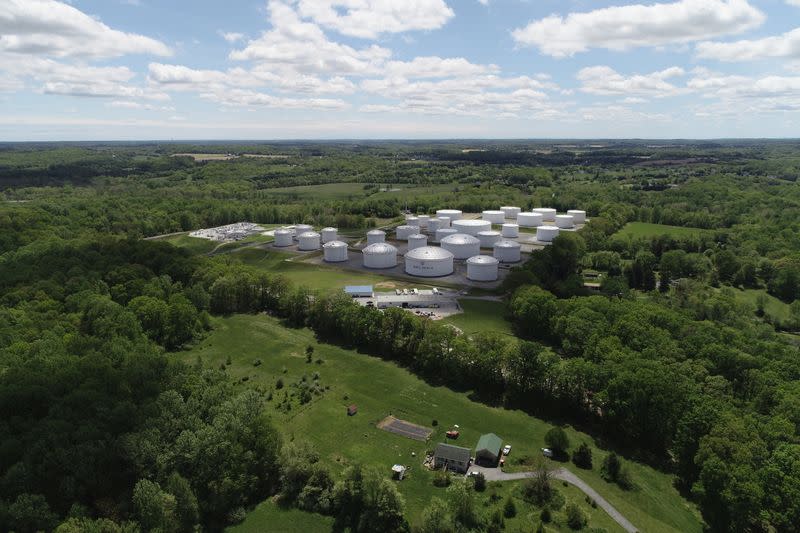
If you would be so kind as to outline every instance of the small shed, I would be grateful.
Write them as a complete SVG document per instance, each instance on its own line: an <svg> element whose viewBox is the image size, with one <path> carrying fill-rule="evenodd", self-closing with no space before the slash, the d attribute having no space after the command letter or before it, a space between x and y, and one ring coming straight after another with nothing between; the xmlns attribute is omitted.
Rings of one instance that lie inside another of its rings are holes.
<svg viewBox="0 0 800 533"><path fill-rule="evenodd" d="M372 285L365 285L363 286L346 286L344 290L346 294L354 298L361 297L373 297L374 293Z"/></svg>
<svg viewBox="0 0 800 533"><path fill-rule="evenodd" d="M354 416L358 411L356 404L352 404L347 407L347 415L350 416Z"/></svg>
<svg viewBox="0 0 800 533"><path fill-rule="evenodd" d="M434 452L434 468L438 469L441 468L452 470L459 473L466 473L470 464L471 449L466 448L443 443L438 443Z"/></svg>
<svg viewBox="0 0 800 533"><path fill-rule="evenodd" d="M493 466L497 464L501 455L502 445L502 441L500 437L493 433L489 433L481 436L477 444L475 451L475 458L477 463Z"/></svg>

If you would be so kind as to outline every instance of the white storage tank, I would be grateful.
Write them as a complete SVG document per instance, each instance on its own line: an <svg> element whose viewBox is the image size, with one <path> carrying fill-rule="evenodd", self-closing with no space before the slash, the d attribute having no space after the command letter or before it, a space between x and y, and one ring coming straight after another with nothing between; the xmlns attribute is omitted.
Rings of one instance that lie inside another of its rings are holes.
<svg viewBox="0 0 800 533"><path fill-rule="evenodd" d="M420 230L419 226L401 225L396 228L396 240L408 240L409 235L417 234Z"/></svg>
<svg viewBox="0 0 800 533"><path fill-rule="evenodd" d="M441 228L441 220L438 218L430 218L427 223L427 232L434 235L437 230Z"/></svg>
<svg viewBox="0 0 800 533"><path fill-rule="evenodd" d="M502 224L505 219L505 212L501 210L484 210L482 213L482 219L488 221L492 224Z"/></svg>
<svg viewBox="0 0 800 533"><path fill-rule="evenodd" d="M542 214L543 220L551 222L555 221L556 213L556 209L550 208L535 208L531 211L535 213L537 212Z"/></svg>
<svg viewBox="0 0 800 533"><path fill-rule="evenodd" d="M555 221L558 228L567 229L574 227L574 220L572 215L556 215Z"/></svg>
<svg viewBox="0 0 800 533"><path fill-rule="evenodd" d="M396 267L397 263L397 257L398 249L387 243L376 243L366 247L362 250L363 262L364 267L379 269Z"/></svg>
<svg viewBox="0 0 800 533"><path fill-rule="evenodd" d="M451 224L451 219L448 217L443 216L441 217L437 217L437 218L440 222L440 228L449 228Z"/></svg>
<svg viewBox="0 0 800 533"><path fill-rule="evenodd" d="M298 239L299 243L299 249L304 251L317 250L320 248L320 243L321 237L319 233L312 231L308 231L299 235Z"/></svg>
<svg viewBox="0 0 800 533"><path fill-rule="evenodd" d="M502 229L501 233L503 238L517 238L519 235L519 225L512 223L506 223L502 225Z"/></svg>
<svg viewBox="0 0 800 533"><path fill-rule="evenodd" d="M431 217L428 215L417 215L419 226L422 228L427 228Z"/></svg>
<svg viewBox="0 0 800 533"><path fill-rule="evenodd" d="M320 230L322 243L324 244L329 242L338 240L338 232L337 228L327 227Z"/></svg>
<svg viewBox="0 0 800 533"><path fill-rule="evenodd" d="M408 237L408 250L412 250L418 248L427 246L427 236L423 234L413 234Z"/></svg>
<svg viewBox="0 0 800 533"><path fill-rule="evenodd" d="M370 230L367 234L367 243L368 245L372 244L385 242L386 233L384 231L375 229L376 230Z"/></svg>
<svg viewBox="0 0 800 533"><path fill-rule="evenodd" d="M420 227L419 217L415 216L407 216L406 218L405 225L409 226L413 226Z"/></svg>
<svg viewBox="0 0 800 533"><path fill-rule="evenodd" d="M285 247L293 245L293 230L287 229L277 229L274 233L274 245L277 247Z"/></svg>
<svg viewBox="0 0 800 533"><path fill-rule="evenodd" d="M480 242L480 248L492 248L497 241L499 241L501 237L501 233L497 231L491 230L489 231L485 231L479 232L477 236Z"/></svg>
<svg viewBox="0 0 800 533"><path fill-rule="evenodd" d="M541 226L537 228L536 240L542 242L550 242L554 239L559 235L559 228L552 226Z"/></svg>
<svg viewBox="0 0 800 533"><path fill-rule="evenodd" d="M441 209L436 211L436 217L445 217L449 218L451 222L462 218L463 214L461 210L449 209Z"/></svg>
<svg viewBox="0 0 800 533"><path fill-rule="evenodd" d="M451 223L451 227L460 233L475 236L482 231L487 231L491 230L491 223L486 220L479 220L469 219L465 220L456 220Z"/></svg>
<svg viewBox="0 0 800 533"><path fill-rule="evenodd" d="M405 254L405 272L411 275L423 277L432 277L445 276L453 273L453 265L454 255L450 252L442 248L425 246L411 250Z"/></svg>
<svg viewBox="0 0 800 533"><path fill-rule="evenodd" d="M542 225L543 221L543 214L536 212L520 212L517 217L517 222L520 227L537 227Z"/></svg>
<svg viewBox="0 0 800 533"><path fill-rule="evenodd" d="M460 233L456 233L442 238L440 245L443 249L450 251L454 255L455 259L465 259L480 254L480 243L479 239L471 235Z"/></svg>
<svg viewBox="0 0 800 533"><path fill-rule="evenodd" d="M311 225L303 224L297 224L294 228L294 235L295 239L299 239L299 236L304 233L309 232L313 232L313 228Z"/></svg>
<svg viewBox="0 0 800 533"><path fill-rule="evenodd" d="M498 273L499 261L494 257L486 255L471 256L467 261L467 279L475 281L496 281L498 278Z"/></svg>
<svg viewBox="0 0 800 533"><path fill-rule="evenodd" d="M575 224L585 224L586 220L586 212L582 210L567 210L567 214L572 216Z"/></svg>
<svg viewBox="0 0 800 533"><path fill-rule="evenodd" d="M521 207L511 206L504 206L499 209L503 211L506 219L515 220L517 216L521 211Z"/></svg>
<svg viewBox="0 0 800 533"><path fill-rule="evenodd" d="M323 244L324 261L329 262L343 262L348 260L348 247L346 243L338 240L334 240Z"/></svg>
<svg viewBox="0 0 800 533"><path fill-rule="evenodd" d="M521 261L521 246L517 241L502 240L495 243L494 248L493 255L500 263L515 263Z"/></svg>
<svg viewBox="0 0 800 533"><path fill-rule="evenodd" d="M441 228L436 231L435 236L435 242L441 242L442 239L450 235L454 235L458 233L457 230L450 228Z"/></svg>

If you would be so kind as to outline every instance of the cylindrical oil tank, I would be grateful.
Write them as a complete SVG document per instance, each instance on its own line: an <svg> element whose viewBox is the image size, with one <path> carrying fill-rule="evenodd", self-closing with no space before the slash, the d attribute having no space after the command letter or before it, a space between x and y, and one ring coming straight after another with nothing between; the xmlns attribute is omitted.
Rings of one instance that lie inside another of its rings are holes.
<svg viewBox="0 0 800 533"><path fill-rule="evenodd" d="M303 233L298 237L299 245L299 249L304 251L317 250L320 248L320 243L321 237L319 233L312 231L308 231Z"/></svg>
<svg viewBox="0 0 800 533"><path fill-rule="evenodd" d="M461 210L449 209L441 209L436 211L436 217L448 217L452 221L458 220L462 218L463 214Z"/></svg>
<svg viewBox="0 0 800 533"><path fill-rule="evenodd" d="M411 275L423 277L432 277L445 276L453 273L453 263L454 257L452 253L442 248L425 246L411 250L405 254L405 272Z"/></svg>
<svg viewBox="0 0 800 533"><path fill-rule="evenodd" d="M293 231L289 229L277 229L274 233L274 245L277 247L285 247L293 245Z"/></svg>
<svg viewBox="0 0 800 533"><path fill-rule="evenodd" d="M505 219L505 212L501 210L483 210L481 219L488 221L492 224L502 224Z"/></svg>
<svg viewBox="0 0 800 533"><path fill-rule="evenodd" d="M456 220L451 223L451 227L460 233L475 236L482 231L487 231L491 230L491 222L485 220L463 219L461 220Z"/></svg>
<svg viewBox="0 0 800 533"><path fill-rule="evenodd" d="M338 240L334 240L323 244L324 261L329 262L343 262L348 260L348 247L346 243Z"/></svg>
<svg viewBox="0 0 800 533"><path fill-rule="evenodd" d="M479 232L477 236L480 242L480 248L492 248L495 243L500 240L501 236L500 232L492 230L486 231Z"/></svg>
<svg viewBox="0 0 800 533"><path fill-rule="evenodd" d="M531 211L535 213L541 213L544 221L552 222L555 221L556 209L550 208L535 208Z"/></svg>
<svg viewBox="0 0 800 533"><path fill-rule="evenodd" d="M559 228L552 226L541 226L537 228L536 240L542 242L550 242L554 239L559 235Z"/></svg>
<svg viewBox="0 0 800 533"><path fill-rule="evenodd" d="M445 216L437 217L437 218L440 222L440 228L449 228L451 224L451 220L450 218Z"/></svg>
<svg viewBox="0 0 800 533"><path fill-rule="evenodd" d="M476 237L471 235L460 233L447 236L441 239L440 246L446 250L450 251L454 255L455 259L465 259L480 254L480 240Z"/></svg>
<svg viewBox="0 0 800 533"><path fill-rule="evenodd" d="M521 261L521 246L517 241L502 240L495 243L493 254L495 258L502 263L515 263Z"/></svg>
<svg viewBox="0 0 800 533"><path fill-rule="evenodd" d="M384 231L375 229L367 232L367 244L369 245L377 243L381 243L385 242L386 233Z"/></svg>
<svg viewBox="0 0 800 533"><path fill-rule="evenodd" d="M521 207L511 206L504 206L499 209L504 212L506 219L515 220L517 216L521 211Z"/></svg>
<svg viewBox="0 0 800 533"><path fill-rule="evenodd" d="M519 235L519 225L514 223L504 223L502 226L502 237L507 238L517 238Z"/></svg>
<svg viewBox="0 0 800 533"><path fill-rule="evenodd" d="M478 255L467 258L467 279L475 281L496 281L498 278L498 273L499 261L494 257L486 255Z"/></svg>
<svg viewBox="0 0 800 533"><path fill-rule="evenodd" d="M427 227L426 229L429 234L434 235L437 230L441 228L441 220L438 218L430 218L427 223Z"/></svg>
<svg viewBox="0 0 800 533"><path fill-rule="evenodd" d="M454 229L450 228L441 228L436 231L434 242L441 242L442 239L450 235L454 235L458 233L458 231Z"/></svg>
<svg viewBox="0 0 800 533"><path fill-rule="evenodd" d="M568 210L566 214L573 216L574 224L585 224L586 220L586 212L582 210Z"/></svg>
<svg viewBox="0 0 800 533"><path fill-rule="evenodd" d="M572 215L556 215L555 223L558 228L567 229L574 227L574 220Z"/></svg>
<svg viewBox="0 0 800 533"><path fill-rule="evenodd" d="M408 250L412 250L418 248L427 246L427 236L423 234L413 234L408 237Z"/></svg>
<svg viewBox="0 0 800 533"><path fill-rule="evenodd" d="M414 226L419 227L420 225L419 218L416 216L407 216L406 218L405 225L410 226Z"/></svg>
<svg viewBox="0 0 800 533"><path fill-rule="evenodd" d="M327 227L320 230L322 243L324 244L329 242L338 240L338 232L337 228Z"/></svg>
<svg viewBox="0 0 800 533"><path fill-rule="evenodd" d="M419 225L422 228L427 228L431 217L428 215L424 215L422 214L417 216Z"/></svg>
<svg viewBox="0 0 800 533"><path fill-rule="evenodd" d="M413 225L415 226L407 225L401 225L396 228L396 240L407 240L410 235L417 234L420 230L419 226Z"/></svg>
<svg viewBox="0 0 800 533"><path fill-rule="evenodd" d="M542 225L543 221L543 214L536 212L520 212L517 217L517 222L520 227L537 227Z"/></svg>
<svg viewBox="0 0 800 533"><path fill-rule="evenodd" d="M366 247L362 250L363 264L366 268L373 268L378 269L395 267L397 264L397 248L387 243L376 243Z"/></svg>
<svg viewBox="0 0 800 533"><path fill-rule="evenodd" d="M311 225L303 224L297 224L294 228L294 235L295 239L299 239L299 236L304 233L309 232L313 232L313 228Z"/></svg>

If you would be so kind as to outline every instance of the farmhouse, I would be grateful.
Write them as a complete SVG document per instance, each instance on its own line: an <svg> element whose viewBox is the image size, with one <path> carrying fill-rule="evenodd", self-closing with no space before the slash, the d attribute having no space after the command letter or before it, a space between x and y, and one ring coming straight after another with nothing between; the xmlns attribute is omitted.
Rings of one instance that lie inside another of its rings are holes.
<svg viewBox="0 0 800 533"><path fill-rule="evenodd" d="M442 443L438 443L434 452L434 465L435 469L444 468L460 473L466 473L469 467L471 451L467 448Z"/></svg>
<svg viewBox="0 0 800 533"><path fill-rule="evenodd" d="M498 463L501 454L502 444L502 439L493 433L481 435L475 450L475 458L477 463L494 466Z"/></svg>

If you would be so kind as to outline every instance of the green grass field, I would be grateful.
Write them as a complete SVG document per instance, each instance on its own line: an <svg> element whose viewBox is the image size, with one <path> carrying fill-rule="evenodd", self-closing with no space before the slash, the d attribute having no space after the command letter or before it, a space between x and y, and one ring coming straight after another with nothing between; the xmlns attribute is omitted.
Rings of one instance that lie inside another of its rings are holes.
<svg viewBox="0 0 800 533"><path fill-rule="evenodd" d="M488 331L496 331L507 334L512 334L510 323L504 319L505 313L505 304L502 302L466 299L460 299L459 303L463 309L464 313L447 317L442 321L452 324L460 329L467 334Z"/></svg>
<svg viewBox="0 0 800 533"><path fill-rule="evenodd" d="M443 433L453 424L459 424L462 432L457 444L473 448L481 433L495 432L514 447L511 458L531 457L537 455L550 424L522 412L490 407L470 400L468 394L430 385L400 367L373 357L317 342L311 331L283 328L277 320L263 315L253 316L239 315L214 321L215 331L191 350L176 355L191 364L199 357L206 365L217 368L230 356L229 375L243 386L257 386L266 391L273 390L279 377L287 386L274 392L269 407L276 425L287 439L303 439L312 442L329 465L337 470L358 461L388 473L392 464L401 463L411 467L408 477L398 485L405 498L409 517L413 524L432 496L443 496L444 490L432 486L432 474L422 468L422 456L444 437ZM624 492L600 479L596 466L593 472L576 471L643 532L700 532L701 527L695 511L672 487L671 477L634 462L627 462L638 488L631 492ZM434 418L438 423L429 443L418 442L376 429L376 423L390 414L432 428ZM311 380L317 371L325 392L303 407L294 401L289 412L278 408L285 394L304 376ZM301 523L284 515L285 511L266 505L256 509L238 531L276 530L267 524ZM577 499L592 518L589 526L605 527L609 532L619 530L614 523L584 502L580 494L571 495L570 489L563 488L565 497ZM566 428L572 443L585 441L593 447L595 465L599 465L605 453L597 448L590 436ZM536 510L518 501L520 518L508 522L509 527L520 524ZM490 504L488 492L479 496L481 508L488 512L502 505L502 499ZM323 359L323 364L307 363L303 354L307 344L315 347L314 357ZM305 517L313 531L327 527L320 517ZM345 416L345 405L356 403L359 411L355 417ZM496 486L498 492L518 490L512 485ZM567 531L564 526L555 526L554 531ZM563 512L555 516L563 522ZM253 366L258 358L264 364Z"/></svg>
<svg viewBox="0 0 800 533"><path fill-rule="evenodd" d="M220 244L203 238L191 237L187 234L182 234L163 238L158 240L171 243L175 246L187 249L194 254L203 254L208 253L215 249Z"/></svg>
<svg viewBox="0 0 800 533"><path fill-rule="evenodd" d="M364 197L368 195L364 188L365 183L332 183L328 184L284 187L268 189L265 192L271 195L276 195L301 198L328 199L345 199L353 197Z"/></svg>
<svg viewBox="0 0 800 533"><path fill-rule="evenodd" d="M763 295L766 299L766 303L764 307L765 313L782 321L790 319L790 306L784 302L773 296L768 294L765 289L743 289L745 290L736 289L735 294L738 301L751 305L755 311L757 307L759 298Z"/></svg>
<svg viewBox="0 0 800 533"><path fill-rule="evenodd" d="M615 237L628 238L648 238L663 235L667 235L675 237L688 237L698 235L709 230L698 228L683 227L640 222L629 222L624 227L614 234Z"/></svg>

